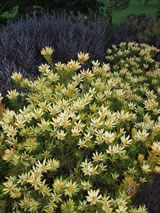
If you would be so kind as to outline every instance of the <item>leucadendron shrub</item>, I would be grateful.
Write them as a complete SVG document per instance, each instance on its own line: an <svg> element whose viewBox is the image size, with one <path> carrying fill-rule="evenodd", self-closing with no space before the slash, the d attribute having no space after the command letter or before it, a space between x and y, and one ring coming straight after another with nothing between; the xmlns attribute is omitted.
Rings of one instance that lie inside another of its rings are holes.
<svg viewBox="0 0 160 213"><path fill-rule="evenodd" d="M160 174L160 64L154 60L154 55L158 53L158 49L147 45L132 42L128 43L122 43L118 46L113 45L107 52L108 64L101 64L97 61L92 61L92 68L87 70L81 69L82 64L88 59L89 54L79 53L76 61L71 60L65 64L60 62L53 65L51 57L53 48L46 47L41 51L48 63L39 66L40 75L37 79L29 80L18 73L14 73L12 77L17 89L8 92L7 96L11 106L4 111L0 123L1 132L0 143L0 151L2 160L6 165L7 173L1 182L4 202L6 200L6 208L15 213L30 212L55 212L70 213L77 212L136 213L148 212L144 206L134 207L131 202L131 198L135 195L139 187L146 181L150 181L153 172Z"/></svg>

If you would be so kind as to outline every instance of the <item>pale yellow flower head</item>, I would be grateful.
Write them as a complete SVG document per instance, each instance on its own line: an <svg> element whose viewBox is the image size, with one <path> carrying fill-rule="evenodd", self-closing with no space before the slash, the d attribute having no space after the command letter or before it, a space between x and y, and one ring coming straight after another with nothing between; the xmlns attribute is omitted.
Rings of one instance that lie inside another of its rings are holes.
<svg viewBox="0 0 160 213"><path fill-rule="evenodd" d="M7 92L9 93L5 96L9 97L7 98L13 100L17 98L19 95L19 91L18 93L16 89L13 90Z"/></svg>
<svg viewBox="0 0 160 213"><path fill-rule="evenodd" d="M52 47L47 47L47 46L41 50L41 54L45 56L51 56L53 52L53 51Z"/></svg>
<svg viewBox="0 0 160 213"><path fill-rule="evenodd" d="M50 68L48 64L43 64L39 66L39 72L46 73L46 74L50 74Z"/></svg>
<svg viewBox="0 0 160 213"><path fill-rule="evenodd" d="M86 196L87 200L87 201L91 203L91 205L95 205L96 203L101 201L102 197L102 195L98 195L99 193L99 189L97 190L92 190L88 191L88 196Z"/></svg>
<svg viewBox="0 0 160 213"><path fill-rule="evenodd" d="M78 54L78 59L80 63L82 63L88 60L89 58L89 54L87 52L86 54L81 52L79 53Z"/></svg>
<svg viewBox="0 0 160 213"><path fill-rule="evenodd" d="M11 79L12 79L16 82L20 82L22 78L22 74L20 73L15 72L15 73L12 74Z"/></svg>

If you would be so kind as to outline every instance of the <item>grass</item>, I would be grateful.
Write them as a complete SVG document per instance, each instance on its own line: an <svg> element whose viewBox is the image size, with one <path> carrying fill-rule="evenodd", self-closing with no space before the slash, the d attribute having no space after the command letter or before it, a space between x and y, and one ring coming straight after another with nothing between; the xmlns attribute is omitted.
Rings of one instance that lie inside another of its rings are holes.
<svg viewBox="0 0 160 213"><path fill-rule="evenodd" d="M131 14L137 15L144 14L148 17L156 15L156 13L160 7L160 1L158 0L152 0L146 5L144 5L144 0L131 0L131 1L128 8L123 10L114 12L112 17L113 23L114 24L118 24L127 16Z"/></svg>

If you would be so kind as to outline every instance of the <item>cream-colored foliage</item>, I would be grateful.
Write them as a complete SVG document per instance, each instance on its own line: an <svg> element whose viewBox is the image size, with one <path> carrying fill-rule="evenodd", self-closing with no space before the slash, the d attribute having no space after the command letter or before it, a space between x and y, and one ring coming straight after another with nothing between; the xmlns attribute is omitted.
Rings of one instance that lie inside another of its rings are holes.
<svg viewBox="0 0 160 213"><path fill-rule="evenodd" d="M159 157L160 153L160 140L158 135L160 131L159 107L160 81L160 64L153 59L152 55L156 54L159 50L144 44L139 44L132 42L127 43L123 42L118 46L114 45L107 52L107 63L102 64L98 61L92 61L92 67L80 69L89 56L87 53L78 53L78 60L71 60L65 64L60 63L52 64L51 54L54 50L50 47L44 47L41 52L49 64L39 65L40 76L34 80L29 80L16 73L12 75L12 79L25 89L23 94L17 90L9 91L7 95L9 101L17 107L15 111L10 108L4 111L0 121L0 127L3 135L0 140L2 160L10 165L7 179L3 184L3 192L17 202L13 206L14 212L55 212L61 210L61 212L99 212L118 213L147 211L144 206L133 208L130 203L130 199L137 189L140 183L147 181L148 175L152 172L160 173ZM18 97L26 99L23 106L16 105ZM111 197L116 194L116 199Z"/></svg>

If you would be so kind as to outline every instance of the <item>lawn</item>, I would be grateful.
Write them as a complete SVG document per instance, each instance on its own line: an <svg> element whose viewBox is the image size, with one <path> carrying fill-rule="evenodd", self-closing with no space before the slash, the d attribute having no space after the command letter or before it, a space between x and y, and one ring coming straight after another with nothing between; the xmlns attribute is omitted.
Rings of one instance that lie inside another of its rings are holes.
<svg viewBox="0 0 160 213"><path fill-rule="evenodd" d="M149 4L145 5L144 4L144 0L131 0L131 1L128 8L123 10L114 12L113 15L113 24L118 24L127 16L131 14L137 15L142 14L146 14L148 17L153 16L155 15L158 10L159 7L160 9L160 1L158 0L153 0L147 3Z"/></svg>

